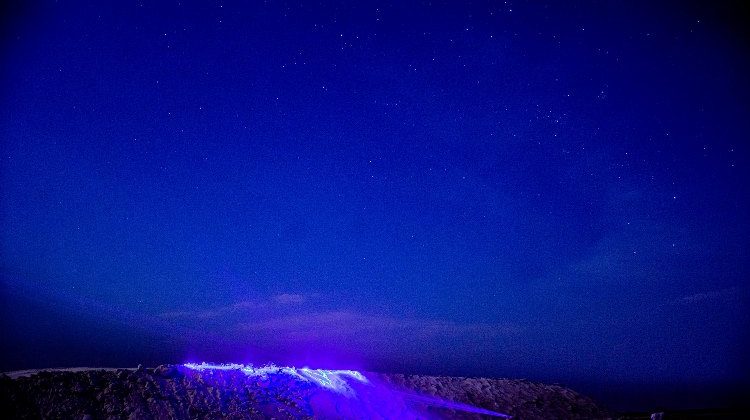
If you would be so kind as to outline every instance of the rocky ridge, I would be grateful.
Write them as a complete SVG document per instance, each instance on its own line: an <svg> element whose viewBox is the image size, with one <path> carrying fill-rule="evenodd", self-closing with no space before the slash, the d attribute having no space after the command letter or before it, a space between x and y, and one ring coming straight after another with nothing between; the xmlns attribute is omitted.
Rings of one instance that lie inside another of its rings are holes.
<svg viewBox="0 0 750 420"><path fill-rule="evenodd" d="M175 419L229 419L363 418L493 418L485 410L524 419L585 419L608 418L608 413L590 399L565 387L520 380L366 373L367 384L352 384L357 395L340 395L317 384L279 373L260 377L247 376L238 371L201 372L174 365L166 365L155 368L51 370L12 375L0 374L0 417L25 419L29 418L128 419L154 418Z"/></svg>

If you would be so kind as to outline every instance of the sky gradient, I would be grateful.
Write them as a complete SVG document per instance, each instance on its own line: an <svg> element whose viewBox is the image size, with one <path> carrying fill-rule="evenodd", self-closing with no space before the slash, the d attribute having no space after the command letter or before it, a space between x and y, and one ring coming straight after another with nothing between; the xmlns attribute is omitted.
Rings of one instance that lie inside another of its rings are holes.
<svg viewBox="0 0 750 420"><path fill-rule="evenodd" d="M748 79L747 38L734 6L694 2L202 2L44 2L6 8L3 23L0 111L0 306L3 370L70 365L129 365L196 361L305 363L317 367L516 377L566 383L617 402L608 390L685 389L673 405L717 405L719 396L685 396L748 383L748 213Z"/></svg>

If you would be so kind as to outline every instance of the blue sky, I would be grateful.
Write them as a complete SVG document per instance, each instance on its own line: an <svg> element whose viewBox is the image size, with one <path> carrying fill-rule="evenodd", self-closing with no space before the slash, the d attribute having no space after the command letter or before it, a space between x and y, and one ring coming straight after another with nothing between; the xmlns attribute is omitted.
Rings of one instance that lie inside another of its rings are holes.
<svg viewBox="0 0 750 420"><path fill-rule="evenodd" d="M271 359L418 372L524 377L577 384L693 385L746 383L748 239L746 34L730 5L716 9L706 3L464 2L407 3L187 2L89 4L73 2L36 2L9 13L3 34L2 115L0 296L4 301L5 369L84 363L182 362L188 359Z"/></svg>

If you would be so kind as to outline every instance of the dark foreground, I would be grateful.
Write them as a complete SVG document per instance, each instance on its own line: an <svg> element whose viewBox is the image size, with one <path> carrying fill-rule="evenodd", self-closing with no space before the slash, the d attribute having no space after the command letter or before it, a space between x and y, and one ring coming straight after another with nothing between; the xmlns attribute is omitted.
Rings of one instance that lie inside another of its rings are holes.
<svg viewBox="0 0 750 420"><path fill-rule="evenodd" d="M494 418L488 411L521 419L588 419L609 418L608 414L590 399L562 386L541 384L522 380L423 376L364 373L368 383L352 383L350 392L342 393L288 375L272 374L262 378L245 375L238 371L194 371L181 366L161 366L154 369L116 370L46 371L15 378L0 374L0 418L127 418L218 419L275 418L280 419L317 418Z"/></svg>

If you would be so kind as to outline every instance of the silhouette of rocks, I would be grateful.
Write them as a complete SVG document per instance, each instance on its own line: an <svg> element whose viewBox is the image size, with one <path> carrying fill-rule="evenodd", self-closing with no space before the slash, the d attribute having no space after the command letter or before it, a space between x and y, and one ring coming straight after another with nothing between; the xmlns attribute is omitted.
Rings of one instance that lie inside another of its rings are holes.
<svg viewBox="0 0 750 420"><path fill-rule="evenodd" d="M180 366L161 365L151 370L140 366L136 370L116 369L41 371L14 378L0 373L0 418L58 418L89 419L112 418L231 419L368 418L378 416L382 418L492 418L450 406L449 402L457 402L523 419L585 419L608 418L607 413L590 399L564 387L521 380L367 373L369 384L353 383L356 397L341 395L313 383L280 372L262 377L247 376L238 371L193 371Z"/></svg>

